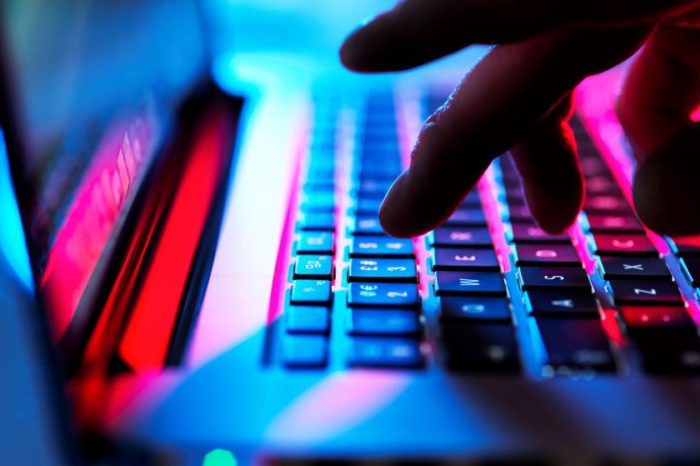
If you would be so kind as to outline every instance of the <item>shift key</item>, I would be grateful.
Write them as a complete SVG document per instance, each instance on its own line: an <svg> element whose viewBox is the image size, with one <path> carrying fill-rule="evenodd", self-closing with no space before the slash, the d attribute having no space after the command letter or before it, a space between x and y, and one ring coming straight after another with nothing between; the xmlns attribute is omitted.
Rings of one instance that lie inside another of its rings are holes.
<svg viewBox="0 0 700 466"><path fill-rule="evenodd" d="M537 323L545 349L546 357L545 375L566 374L579 371L608 372L616 370L614 359L607 336L598 318L573 318L569 319L555 318L538 318Z"/></svg>

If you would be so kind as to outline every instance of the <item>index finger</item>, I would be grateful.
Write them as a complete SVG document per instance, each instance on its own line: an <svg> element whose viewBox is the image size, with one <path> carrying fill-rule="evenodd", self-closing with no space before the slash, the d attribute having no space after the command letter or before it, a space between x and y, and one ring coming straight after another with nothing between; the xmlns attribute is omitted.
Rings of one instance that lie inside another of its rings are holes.
<svg viewBox="0 0 700 466"><path fill-rule="evenodd" d="M520 43L495 47L467 76L446 104L425 123L414 149L410 168L400 176L388 193L380 211L382 226L392 235L403 237L414 236L430 230L447 219L476 183L493 158L506 151L532 128L587 75L604 70L625 58L635 50L648 32L646 28L592 29L553 33Z"/></svg>
<svg viewBox="0 0 700 466"><path fill-rule="evenodd" d="M593 24L622 25L648 21L658 15L677 14L700 4L698 0L539 0L534 1L512 0L406 0L397 4L393 9L378 16L361 27L347 38L341 49L341 59L348 68L358 71L368 72L401 70L420 65L458 50L472 43L504 43L535 36L569 24L589 25Z"/></svg>

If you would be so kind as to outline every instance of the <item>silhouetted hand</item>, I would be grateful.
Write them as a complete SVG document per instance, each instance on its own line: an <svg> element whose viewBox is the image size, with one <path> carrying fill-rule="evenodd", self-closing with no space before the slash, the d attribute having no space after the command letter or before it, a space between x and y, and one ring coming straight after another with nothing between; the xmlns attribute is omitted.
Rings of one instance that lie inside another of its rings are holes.
<svg viewBox="0 0 700 466"><path fill-rule="evenodd" d="M406 0L354 31L341 48L341 60L350 69L363 72L397 71L419 66L474 43L498 43L464 79L445 104L425 122L413 152L411 166L397 179L385 199L379 214L382 225L392 236L409 237L431 230L449 217L495 157L510 149L523 179L528 204L540 226L550 232L561 232L575 220L585 191L568 121L571 114L571 92L581 80L621 62L644 45L629 72L617 110L640 162L633 188L635 205L640 216L650 228L668 234L700 233L700 126L691 124L690 114L700 102L700 0Z"/></svg>

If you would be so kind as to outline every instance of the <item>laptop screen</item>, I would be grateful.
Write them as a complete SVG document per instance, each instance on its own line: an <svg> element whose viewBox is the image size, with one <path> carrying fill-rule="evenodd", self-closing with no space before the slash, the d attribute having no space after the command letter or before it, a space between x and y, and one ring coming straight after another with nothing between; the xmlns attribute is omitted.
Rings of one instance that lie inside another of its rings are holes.
<svg viewBox="0 0 700 466"><path fill-rule="evenodd" d="M59 2L48 0L12 0L2 3L0 10L4 95L11 110L4 120L14 178L34 260L35 276L48 310L54 337L59 341L89 299L89 293L100 280L110 248L143 178L171 128L177 106L205 74L206 59L196 0L100 1L71 0Z"/></svg>

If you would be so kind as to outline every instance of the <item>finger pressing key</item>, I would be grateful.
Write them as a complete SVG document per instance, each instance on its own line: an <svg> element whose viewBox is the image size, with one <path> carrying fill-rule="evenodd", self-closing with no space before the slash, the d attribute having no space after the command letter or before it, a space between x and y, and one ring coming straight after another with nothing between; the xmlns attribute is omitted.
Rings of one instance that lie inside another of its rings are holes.
<svg viewBox="0 0 700 466"><path fill-rule="evenodd" d="M625 58L637 48L648 32L648 27L621 29L577 29L572 31L552 33L523 42L495 47L466 77L445 105L427 120L413 151L411 165L392 186L380 210L380 220L386 232L399 237L407 237L421 234L444 222L473 188L493 158L499 155L521 140L586 76L604 70Z"/></svg>

